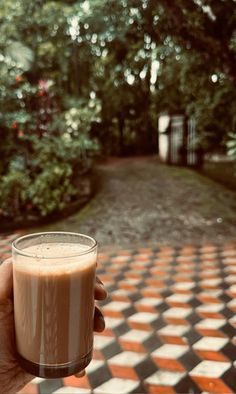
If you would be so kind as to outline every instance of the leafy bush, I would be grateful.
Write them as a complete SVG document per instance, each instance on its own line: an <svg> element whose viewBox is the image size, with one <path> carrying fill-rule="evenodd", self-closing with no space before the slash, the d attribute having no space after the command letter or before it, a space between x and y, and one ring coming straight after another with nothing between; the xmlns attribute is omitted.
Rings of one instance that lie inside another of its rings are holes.
<svg viewBox="0 0 236 394"><path fill-rule="evenodd" d="M45 216L50 213L55 211L62 210L71 200L77 193L76 188L72 185L70 181L72 173L72 167L67 163L61 162L57 161L59 162L48 163L42 171L35 177L26 194L28 199L35 208L39 211L42 216Z"/></svg>
<svg viewBox="0 0 236 394"><path fill-rule="evenodd" d="M92 164L91 154L97 151L99 147L97 142L91 139L89 135L89 127L95 112L90 109L83 108L82 110L73 108L58 116L41 138L34 134L24 134L20 135L20 142L18 151L12 157L8 166L8 170L0 180L0 208L2 213L9 217L22 216L22 212L32 211L44 216L50 213L61 210L78 196L80 192L79 187L79 176L90 168Z"/></svg>
<svg viewBox="0 0 236 394"><path fill-rule="evenodd" d="M27 198L28 200L27 192L30 186L30 179L28 174L19 170L12 168L7 174L1 178L0 187L0 206L1 211L5 216L9 216L13 217L20 214L22 212L27 208Z"/></svg>
<svg viewBox="0 0 236 394"><path fill-rule="evenodd" d="M228 153L228 155L234 158L235 160L236 156L236 133L231 132L228 136L228 140L226 144Z"/></svg>

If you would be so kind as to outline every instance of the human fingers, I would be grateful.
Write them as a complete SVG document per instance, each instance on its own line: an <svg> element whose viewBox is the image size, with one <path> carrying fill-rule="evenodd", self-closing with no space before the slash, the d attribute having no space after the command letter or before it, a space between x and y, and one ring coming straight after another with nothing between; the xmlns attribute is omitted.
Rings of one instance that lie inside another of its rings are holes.
<svg viewBox="0 0 236 394"><path fill-rule="evenodd" d="M98 300L105 300L107 296L107 291L106 291L102 282L98 277L96 277L95 292L95 299Z"/></svg>
<svg viewBox="0 0 236 394"><path fill-rule="evenodd" d="M95 307L94 320L94 331L98 332L102 332L105 328L105 321L103 316L101 312L97 306Z"/></svg>
<svg viewBox="0 0 236 394"><path fill-rule="evenodd" d="M12 260L10 259L6 259L0 266L0 301L2 301L8 298L12 295L13 282L12 265Z"/></svg>

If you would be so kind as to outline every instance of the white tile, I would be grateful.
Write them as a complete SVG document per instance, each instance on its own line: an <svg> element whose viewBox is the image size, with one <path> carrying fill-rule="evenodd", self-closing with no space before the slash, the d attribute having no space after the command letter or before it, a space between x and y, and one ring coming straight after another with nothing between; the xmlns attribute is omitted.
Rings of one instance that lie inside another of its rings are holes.
<svg viewBox="0 0 236 394"><path fill-rule="evenodd" d="M229 323L234 327L236 328L236 316L234 318L233 316L230 320L229 318Z"/></svg>
<svg viewBox="0 0 236 394"><path fill-rule="evenodd" d="M224 268L224 272L235 272L236 274L236 264L235 266L229 265L231 266L227 266Z"/></svg>
<svg viewBox="0 0 236 394"><path fill-rule="evenodd" d="M38 385L44 381L46 380L43 378L37 377L33 379L32 382L33 383L37 385Z"/></svg>
<svg viewBox="0 0 236 394"><path fill-rule="evenodd" d="M219 274L221 273L221 269L217 267L210 267L208 268L203 268L205 269L201 271L201 274Z"/></svg>
<svg viewBox="0 0 236 394"><path fill-rule="evenodd" d="M152 306L154 307L159 305L164 301L161 299L148 297L144 297L146 298L143 298L139 301L135 302L135 306L139 306L137 305L144 306Z"/></svg>
<svg viewBox="0 0 236 394"><path fill-rule="evenodd" d="M159 370L145 380L144 382L151 385L169 386L173 386L179 382L186 374L187 373L177 372L172 372L163 370Z"/></svg>
<svg viewBox="0 0 236 394"><path fill-rule="evenodd" d="M236 283L235 285L232 285L229 287L229 291L233 293L236 293Z"/></svg>
<svg viewBox="0 0 236 394"><path fill-rule="evenodd" d="M165 344L150 354L154 357L157 357L171 359L176 359L180 357L184 354L189 350L189 347L184 345L166 344Z"/></svg>
<svg viewBox="0 0 236 394"><path fill-rule="evenodd" d="M105 310L109 310L119 312L123 311L131 306L131 304L127 302L117 301L112 301L104 306L103 308L104 312Z"/></svg>
<svg viewBox="0 0 236 394"><path fill-rule="evenodd" d="M206 253L213 253L215 251L215 247L213 244L212 246L210 245L206 247L208 248L206 250L204 246L203 245L200 249L200 251L202 254L203 255Z"/></svg>
<svg viewBox="0 0 236 394"><path fill-rule="evenodd" d="M236 283L236 275L227 275L229 276L225 277L225 281L228 283Z"/></svg>
<svg viewBox="0 0 236 394"><path fill-rule="evenodd" d="M116 290L112 292L112 297L113 295L124 296L130 296L128 295L133 294L133 291L128 289L119 289L117 290Z"/></svg>
<svg viewBox="0 0 236 394"><path fill-rule="evenodd" d="M125 334L120 336L119 339L122 340L130 342L137 342L142 343L150 337L151 335L152 334L147 331L138 330L132 329L125 333Z"/></svg>
<svg viewBox="0 0 236 394"><path fill-rule="evenodd" d="M121 263L126 262L129 260L130 260L130 256L123 255L119 255L119 256L114 257L110 260L113 262L117 262Z"/></svg>
<svg viewBox="0 0 236 394"><path fill-rule="evenodd" d="M92 360L88 366L86 368L86 372L87 374L92 373L104 365L104 361L100 360L98 360L92 359Z"/></svg>
<svg viewBox="0 0 236 394"><path fill-rule="evenodd" d="M194 368L190 373L191 376L203 376L207 377L216 378L220 377L230 368L231 364L232 363L227 362L211 361L206 360L208 361L203 361Z"/></svg>
<svg viewBox="0 0 236 394"><path fill-rule="evenodd" d="M63 387L53 392L52 394L90 394L91 392L91 390L90 389L82 388L71 387L67 386L68 387Z"/></svg>
<svg viewBox="0 0 236 394"><path fill-rule="evenodd" d="M129 351L125 351L123 352L118 354L108 360L108 363L114 365L114 364L117 365L123 366L134 367L138 364L142 362L147 357L146 354L143 354Z"/></svg>
<svg viewBox="0 0 236 394"><path fill-rule="evenodd" d="M225 305L223 304L217 303L213 303L215 304L204 304L196 308L196 311L203 312L208 312L215 313L220 312L223 308L224 310Z"/></svg>
<svg viewBox="0 0 236 394"><path fill-rule="evenodd" d="M192 313L192 308L185 308L177 307L175 308L171 308L164 312L163 315L165 317L182 318L184 318L188 316Z"/></svg>
<svg viewBox="0 0 236 394"><path fill-rule="evenodd" d="M141 283L142 279L136 278L128 278L126 279L122 279L119 283L119 285L126 284L124 285L128 284L126 285L131 285L135 286Z"/></svg>
<svg viewBox="0 0 236 394"><path fill-rule="evenodd" d="M224 256L236 256L236 250L232 249L233 250L226 250L221 252L221 255Z"/></svg>
<svg viewBox="0 0 236 394"><path fill-rule="evenodd" d="M115 339L113 337L109 337L100 335L95 335L94 338L94 348L98 350L100 350L111 344L115 342Z"/></svg>
<svg viewBox="0 0 236 394"><path fill-rule="evenodd" d="M113 290L111 295L114 300L114 296L121 297L129 297L130 295L134 293L131 289L118 289L114 291Z"/></svg>
<svg viewBox="0 0 236 394"><path fill-rule="evenodd" d="M149 259L151 255L149 254L151 253L140 253L138 254L133 256L133 257L139 259L137 260L142 259L147 259L145 258Z"/></svg>
<svg viewBox="0 0 236 394"><path fill-rule="evenodd" d="M206 290L200 293L201 296L208 296L215 297L219 297L223 292L222 290L218 290L208 289L210 290Z"/></svg>
<svg viewBox="0 0 236 394"><path fill-rule="evenodd" d="M190 301L193 297L191 295L185 294L174 294L166 298L166 301L169 302L169 301L172 302L186 303Z"/></svg>
<svg viewBox="0 0 236 394"><path fill-rule="evenodd" d="M218 329L226 324L226 319L204 319L195 325L196 328L213 329Z"/></svg>
<svg viewBox="0 0 236 394"><path fill-rule="evenodd" d="M159 294L160 293L166 290L165 287L151 286L149 286L145 289L143 290L147 290L153 293Z"/></svg>
<svg viewBox="0 0 236 394"><path fill-rule="evenodd" d="M157 313L141 312L134 314L127 319L127 320L131 322L144 323L151 323L157 319L158 315Z"/></svg>
<svg viewBox="0 0 236 394"><path fill-rule="evenodd" d="M231 301L227 303L227 307L230 308L236 308L236 299L232 299Z"/></svg>
<svg viewBox="0 0 236 394"><path fill-rule="evenodd" d="M122 324L124 320L120 318L106 317L105 320L106 324L106 328L111 330L117 327Z"/></svg>
<svg viewBox="0 0 236 394"><path fill-rule="evenodd" d="M226 338L214 337L203 337L193 345L193 348L197 350L206 350L219 351L224 345L230 341Z"/></svg>
<svg viewBox="0 0 236 394"><path fill-rule="evenodd" d="M195 285L195 283L193 282L179 282L175 284L171 287L174 289L177 290L186 290L184 291L191 290Z"/></svg>
<svg viewBox="0 0 236 394"><path fill-rule="evenodd" d="M137 389L139 385L139 382L133 380L116 378L113 378L108 381L94 389L94 394L127 394Z"/></svg>
<svg viewBox="0 0 236 394"><path fill-rule="evenodd" d="M190 326L186 325L168 325L162 328L157 331L157 335L162 335L177 336L181 336L188 332L190 330Z"/></svg>
<svg viewBox="0 0 236 394"><path fill-rule="evenodd" d="M199 282L200 286L206 286L204 285L211 286L218 286L222 283L222 279L207 279L203 280Z"/></svg>

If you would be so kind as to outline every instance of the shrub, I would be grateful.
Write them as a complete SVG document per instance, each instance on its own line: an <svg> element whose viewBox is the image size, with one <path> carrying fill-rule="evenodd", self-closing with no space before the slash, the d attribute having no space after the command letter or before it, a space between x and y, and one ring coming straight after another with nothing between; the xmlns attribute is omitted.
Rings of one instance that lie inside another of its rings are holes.
<svg viewBox="0 0 236 394"><path fill-rule="evenodd" d="M13 217L21 215L27 208L27 198L28 200L27 192L30 186L30 179L28 174L19 170L12 168L7 174L1 178L0 187L0 205L1 213L7 216Z"/></svg>
<svg viewBox="0 0 236 394"><path fill-rule="evenodd" d="M76 198L79 194L79 176L90 168L92 164L89 153L98 148L97 144L82 133L79 137L73 138L69 133L64 133L59 136L47 135L40 139L35 136L22 136L25 146L28 146L27 154L23 156L19 154L13 157L10 163L8 170L5 175L0 178L0 207L1 211L4 215L10 217L21 216L29 211L33 211L45 216L53 212L62 210L65 206Z"/></svg>
<svg viewBox="0 0 236 394"><path fill-rule="evenodd" d="M77 193L76 189L71 183L72 167L67 163L57 161L57 163L52 163L48 162L44 169L35 177L26 194L28 199L34 207L39 211L42 216L45 216L50 213L55 211L59 211L63 209L72 199Z"/></svg>

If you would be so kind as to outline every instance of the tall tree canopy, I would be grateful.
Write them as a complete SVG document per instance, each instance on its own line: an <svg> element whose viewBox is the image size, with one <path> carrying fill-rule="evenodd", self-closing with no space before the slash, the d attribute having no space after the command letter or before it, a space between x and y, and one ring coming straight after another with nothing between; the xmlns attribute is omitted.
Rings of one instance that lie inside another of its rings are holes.
<svg viewBox="0 0 236 394"><path fill-rule="evenodd" d="M104 151L114 153L151 152L156 150L158 114L163 110L195 116L202 143L207 149L214 149L227 142L228 134L236 133L236 0L181 0L177 2L170 0L78 0L56 1L39 0L32 2L28 0L17 1L9 0L1 0L0 17L0 35L1 107L4 113L0 119L2 133L12 126L15 122L29 125L34 122L36 108L50 105L53 114L86 104L92 100L101 107L100 118L91 119L91 133L99 137ZM34 96L41 80L51 84L50 97L39 105ZM39 120L34 129L40 128L40 122L48 129L55 116L47 116L47 122ZM19 76L23 79L24 84L19 84Z"/></svg>

